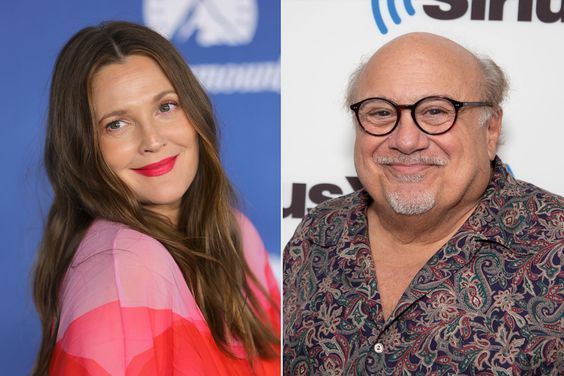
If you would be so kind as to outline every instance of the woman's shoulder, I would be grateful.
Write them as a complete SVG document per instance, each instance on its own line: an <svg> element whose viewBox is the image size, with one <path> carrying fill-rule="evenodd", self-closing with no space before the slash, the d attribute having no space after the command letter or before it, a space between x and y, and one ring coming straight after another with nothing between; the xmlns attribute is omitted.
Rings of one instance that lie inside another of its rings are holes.
<svg viewBox="0 0 564 376"><path fill-rule="evenodd" d="M70 268L77 267L94 259L97 263L102 262L109 262L114 263L116 258L125 258L132 262L154 266L165 265L174 262L171 256L164 246L157 240L146 234L142 233L123 224L102 219L96 219L88 229L81 241Z"/></svg>
<svg viewBox="0 0 564 376"><path fill-rule="evenodd" d="M160 243L150 236L131 228L127 225L102 219L95 219L86 232L78 248L77 252L81 257L75 258L75 262L79 262L86 258L91 257L109 250L135 250L140 244L158 249L164 248Z"/></svg>
<svg viewBox="0 0 564 376"><path fill-rule="evenodd" d="M181 291L183 295L188 292L185 280L178 266L169 252L160 242L148 235L131 228L126 225L97 218L89 227L78 248L66 276L66 285L75 289L78 284L82 283L92 289L103 289L106 293L110 291L115 298L119 298L122 302L134 304L140 299L145 299L145 290L163 290L168 293L162 293L162 297L170 296L171 291Z"/></svg>
<svg viewBox="0 0 564 376"><path fill-rule="evenodd" d="M71 321L85 313L110 302L119 302L120 307L132 307L141 306L156 309L171 309L185 317L189 316L189 312L194 311L195 303L181 272L170 254L162 244L153 238L122 224L103 220L95 220L87 231L66 274L61 293L63 309L61 315L62 333Z"/></svg>
<svg viewBox="0 0 564 376"><path fill-rule="evenodd" d="M90 226L81 241L74 258L71 267L75 267L94 257L102 258L109 255L113 257L120 255L139 258L141 260L146 260L152 265L158 260L172 262L174 261L166 249L160 242L148 235L131 228L123 224L102 219L96 219ZM252 263L264 263L268 257L261 238L257 230L249 218L239 211L235 211L234 213L238 224L245 256Z"/></svg>

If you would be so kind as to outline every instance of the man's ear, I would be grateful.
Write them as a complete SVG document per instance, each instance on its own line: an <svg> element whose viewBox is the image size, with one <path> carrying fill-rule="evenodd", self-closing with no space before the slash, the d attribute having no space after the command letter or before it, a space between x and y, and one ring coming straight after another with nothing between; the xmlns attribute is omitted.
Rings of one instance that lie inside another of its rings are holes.
<svg viewBox="0 0 564 376"><path fill-rule="evenodd" d="M487 142L488 154L490 161L493 161L497 153L497 148L500 138L502 124L503 110L500 108L494 112L490 118L487 123Z"/></svg>

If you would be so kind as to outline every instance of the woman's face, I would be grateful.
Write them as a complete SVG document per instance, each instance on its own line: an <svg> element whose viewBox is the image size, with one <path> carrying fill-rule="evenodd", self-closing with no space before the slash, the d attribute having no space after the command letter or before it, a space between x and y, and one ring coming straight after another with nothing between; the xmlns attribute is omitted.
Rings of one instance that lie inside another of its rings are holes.
<svg viewBox="0 0 564 376"><path fill-rule="evenodd" d="M92 100L95 125L99 131L101 152L106 163L129 187L141 203L155 211L166 216L176 224L178 216L180 201L192 182L196 173L198 164L198 136L180 105L178 95L158 64L151 58L139 55L130 55L122 62L103 66L92 78Z"/></svg>

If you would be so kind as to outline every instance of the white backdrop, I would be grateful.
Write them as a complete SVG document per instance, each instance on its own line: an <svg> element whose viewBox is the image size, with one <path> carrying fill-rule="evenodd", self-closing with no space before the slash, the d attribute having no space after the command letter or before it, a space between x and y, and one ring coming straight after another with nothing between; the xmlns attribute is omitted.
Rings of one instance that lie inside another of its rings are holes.
<svg viewBox="0 0 564 376"><path fill-rule="evenodd" d="M427 31L445 36L480 54L488 55L504 69L510 80L509 96L504 105L503 144L497 152L517 177L560 195L564 195L563 149L564 131L564 48L564 0L550 0L550 11L557 20L551 23L536 9L547 4L546 0L455 0L386 0L283 0L282 5L282 83L282 179L284 215L282 237L283 247L289 239L303 215L303 208L312 208L321 196L334 197L354 191L346 177L356 176L352 159L354 134L350 114L344 104L344 94L348 77L361 60L368 57L380 46L399 35L415 31ZM464 14L453 20L434 19L425 12L423 5L440 6L440 12L453 12L468 7ZM383 22L390 29L384 35L377 26L372 9L379 5ZM519 7L525 16L530 2L531 6L531 21L518 21ZM390 5L396 7L401 23L395 25L390 14ZM416 14L409 15L406 8L411 3ZM485 4L484 16L480 17L480 4ZM477 20L471 20L473 6L476 16ZM496 13L501 20L489 20Z"/></svg>

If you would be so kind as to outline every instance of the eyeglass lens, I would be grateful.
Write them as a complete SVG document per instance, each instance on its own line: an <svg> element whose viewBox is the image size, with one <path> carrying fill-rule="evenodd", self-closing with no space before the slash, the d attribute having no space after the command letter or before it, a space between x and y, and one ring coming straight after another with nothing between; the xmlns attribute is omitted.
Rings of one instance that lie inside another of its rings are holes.
<svg viewBox="0 0 564 376"><path fill-rule="evenodd" d="M456 117L456 110L453 104L449 100L438 98L429 98L418 102L414 110L415 122L425 131L429 133L440 133L448 129L453 124ZM376 134L384 134L390 131L396 125L399 115L399 109L391 103L381 99L375 99L364 102L358 110L359 119L362 125L368 132Z"/></svg>

